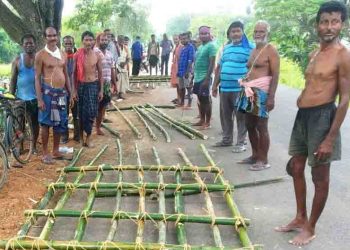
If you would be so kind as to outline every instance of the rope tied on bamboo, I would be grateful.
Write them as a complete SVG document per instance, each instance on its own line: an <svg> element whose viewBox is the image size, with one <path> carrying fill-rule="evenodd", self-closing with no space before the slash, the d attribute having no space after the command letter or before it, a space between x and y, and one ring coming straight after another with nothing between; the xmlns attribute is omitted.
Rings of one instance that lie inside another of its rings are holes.
<svg viewBox="0 0 350 250"><path fill-rule="evenodd" d="M94 190L96 192L98 192L98 187L97 187L99 183L96 181L92 182L91 181L89 191Z"/></svg>
<svg viewBox="0 0 350 250"><path fill-rule="evenodd" d="M165 190L165 184L163 183L159 183L158 186L158 191L162 191Z"/></svg>
<svg viewBox="0 0 350 250"><path fill-rule="evenodd" d="M247 227L245 220L242 216L238 215L240 216L236 216L233 218L235 221L235 229L238 233L240 227L243 227L245 230Z"/></svg>
<svg viewBox="0 0 350 250"><path fill-rule="evenodd" d="M115 243L111 241L106 241L102 242L100 247L99 250L107 250L110 245L116 248L117 249L121 250L121 248Z"/></svg>
<svg viewBox="0 0 350 250"><path fill-rule="evenodd" d="M51 183L50 185L49 183L48 190L51 191L52 190L54 194L56 193L55 184L57 183Z"/></svg>
<svg viewBox="0 0 350 250"><path fill-rule="evenodd" d="M123 183L122 182L118 182L117 186L117 190L118 190L122 191L123 189Z"/></svg>
<svg viewBox="0 0 350 250"><path fill-rule="evenodd" d="M158 165L157 170L157 174L162 173L163 173L164 169L164 166L160 165Z"/></svg>
<svg viewBox="0 0 350 250"><path fill-rule="evenodd" d="M80 219L84 219L86 222L88 220L88 216L89 217L95 212L93 212L89 210L84 210L81 212Z"/></svg>
<svg viewBox="0 0 350 250"><path fill-rule="evenodd" d="M183 245L184 249L185 250L191 250L191 246L190 245L186 243L186 244Z"/></svg>
<svg viewBox="0 0 350 250"><path fill-rule="evenodd" d="M185 214L181 213L176 215L178 216L178 217L176 221L175 222L176 227L180 222L183 216L187 216ZM169 218L172 217L171 215ZM183 224L182 222L181 224Z"/></svg>
<svg viewBox="0 0 350 250"><path fill-rule="evenodd" d="M68 249L73 248L73 250L77 250L75 249L80 248L84 250L85 250L87 249L83 247L78 241L74 240L70 241L68 241L68 243L66 247L66 250L70 250Z"/></svg>
<svg viewBox="0 0 350 250"><path fill-rule="evenodd" d="M138 221L134 219L130 216L126 213L128 212L120 211L115 211L113 214L112 220L111 220L112 222L116 220L120 220L122 215L132 221L137 225L138 225Z"/></svg>
<svg viewBox="0 0 350 250"><path fill-rule="evenodd" d="M73 192L76 188L76 186L72 183L65 183L65 191L69 191Z"/></svg>
<svg viewBox="0 0 350 250"><path fill-rule="evenodd" d="M46 216L55 220L56 218L55 213L53 209L48 209L44 211L45 215Z"/></svg>
<svg viewBox="0 0 350 250"><path fill-rule="evenodd" d="M104 174L104 167L105 165L104 164L100 164L97 169L97 172L102 172L100 173Z"/></svg>
<svg viewBox="0 0 350 250"><path fill-rule="evenodd" d="M85 167L83 165L81 168L80 166L79 173L83 173L81 174L86 175Z"/></svg>
<svg viewBox="0 0 350 250"><path fill-rule="evenodd" d="M222 176L224 172L223 169L216 167L215 168L217 169L218 173L217 172L216 176L214 180L214 182L217 182L217 179L221 176Z"/></svg>
<svg viewBox="0 0 350 250"><path fill-rule="evenodd" d="M47 246L49 250L53 250L55 249L51 247L47 241L41 239L36 237L26 236L18 236L20 237L15 237L8 240L5 247L5 250L15 250L19 248L23 249L21 250L26 250L26 248L21 245L20 240L24 238L30 239L34 241L33 242L31 246L31 250L41 250L41 249L40 245L43 244Z"/></svg>
<svg viewBox="0 0 350 250"><path fill-rule="evenodd" d="M34 214L34 210L32 210L28 211L29 215L27 217L27 221L29 222L33 222L33 224L35 224L37 220L36 219L35 215Z"/></svg>
<svg viewBox="0 0 350 250"><path fill-rule="evenodd" d="M233 190L231 186L228 182L227 180L223 186L225 187L224 195L225 194L226 195L227 194L231 194Z"/></svg>
<svg viewBox="0 0 350 250"><path fill-rule="evenodd" d="M195 173L199 173L199 167L197 166L192 166L192 172Z"/></svg>
<svg viewBox="0 0 350 250"><path fill-rule="evenodd" d="M214 212L215 211L211 211L207 209L203 208L204 211L210 216L212 220L211 225L212 227L215 226L216 222L216 216Z"/></svg>

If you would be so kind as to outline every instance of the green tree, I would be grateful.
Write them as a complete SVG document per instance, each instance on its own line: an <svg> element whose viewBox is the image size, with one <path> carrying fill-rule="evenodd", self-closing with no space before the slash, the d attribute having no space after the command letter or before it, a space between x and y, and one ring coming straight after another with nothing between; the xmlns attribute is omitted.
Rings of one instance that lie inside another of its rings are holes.
<svg viewBox="0 0 350 250"><path fill-rule="evenodd" d="M5 31L2 29L0 29L0 63L10 63L18 53L19 53L20 49L18 45L12 42L12 41Z"/></svg>
<svg viewBox="0 0 350 250"><path fill-rule="evenodd" d="M256 20L261 19L267 20L271 26L271 38L278 46L279 51L283 57L284 56L298 63L303 68L305 68L307 64L308 55L317 45L318 41L314 26L315 22L315 18L320 4L325 1L323 0L256 0L255 5L255 16Z"/></svg>
<svg viewBox="0 0 350 250"><path fill-rule="evenodd" d="M42 33L47 26L52 26L56 28L58 32L61 30L61 24L63 5L64 0L0 0L0 26L4 29L11 39L19 44L23 34L30 33L36 36L38 40L38 46L40 47L44 44Z"/></svg>
<svg viewBox="0 0 350 250"><path fill-rule="evenodd" d="M169 36L173 36L174 34L178 34L177 35L185 32L189 30L192 18L191 15L187 14L182 14L182 15L174 17L168 20L167 24L166 25L166 32Z"/></svg>

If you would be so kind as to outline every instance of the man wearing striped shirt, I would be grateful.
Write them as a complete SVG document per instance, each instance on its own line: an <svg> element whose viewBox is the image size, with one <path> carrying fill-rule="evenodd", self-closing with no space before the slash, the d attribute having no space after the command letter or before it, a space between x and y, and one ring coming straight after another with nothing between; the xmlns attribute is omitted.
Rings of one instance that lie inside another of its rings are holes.
<svg viewBox="0 0 350 250"><path fill-rule="evenodd" d="M218 93L218 88L220 84L220 114L222 122L223 137L221 141L218 142L214 145L218 147L231 146L233 143L233 115L236 115L237 127L237 141L233 151L237 153L245 151L246 149L244 145L246 137L247 131L245 124L244 114L237 111L237 102L242 88L238 82L238 80L244 77L247 72L247 63L251 53L255 46L249 41L244 33L244 26L239 20L229 25L228 34L232 42L224 47L220 61L218 63L218 70L219 74L215 76L214 85L212 90L212 94L215 98Z"/></svg>

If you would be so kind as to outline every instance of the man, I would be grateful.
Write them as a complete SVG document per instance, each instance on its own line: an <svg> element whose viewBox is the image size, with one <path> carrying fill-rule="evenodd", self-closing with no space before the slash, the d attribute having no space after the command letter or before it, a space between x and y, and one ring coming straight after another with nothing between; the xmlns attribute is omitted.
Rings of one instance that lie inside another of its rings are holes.
<svg viewBox="0 0 350 250"><path fill-rule="evenodd" d="M10 92L14 95L19 99L23 100L25 104L25 109L30 119L33 130L34 141L33 142L33 153L37 153L36 145L39 134L38 111L38 106L35 88L35 76L34 65L36 46L36 38L31 34L26 34L21 38L21 42L23 51L12 63L12 70L10 86Z"/></svg>
<svg viewBox="0 0 350 250"><path fill-rule="evenodd" d="M129 88L129 80L128 65L130 60L129 55L129 51L127 46L125 46L124 41L124 36L122 35L118 35L117 42L118 60L116 64L117 71L118 77L118 87L117 85L118 93L118 100L124 100L125 98L124 96L126 92Z"/></svg>
<svg viewBox="0 0 350 250"><path fill-rule="evenodd" d="M131 56L129 46L130 38L128 36L124 36L124 45L127 50L128 50L128 54L129 62L128 61L127 66L128 76L130 76L130 71L131 65L130 58Z"/></svg>
<svg viewBox="0 0 350 250"><path fill-rule="evenodd" d="M42 162L45 164L53 164L53 159L59 159L63 157L59 150L60 137L62 133L66 132L68 124L67 109L67 105L66 101L67 97L67 90L70 95L72 104L75 97L74 89L71 93L71 86L70 84L66 66L66 59L64 53L60 51L57 45L58 39L56 30L52 27L48 27L45 31L46 47L38 52L35 58L35 85L39 111L39 115L38 119L41 126L41 131L43 150ZM48 151L49 128L53 126L53 147L52 156Z"/></svg>
<svg viewBox="0 0 350 250"><path fill-rule="evenodd" d="M242 87L238 84L238 79L242 78L247 72L247 63L254 45L249 42L244 32L244 26L239 20L231 24L227 32L229 35L232 42L224 47L221 59L218 63L218 71L221 74L215 75L214 85L212 90L212 94L215 98L218 93L218 88L220 83L220 114L222 121L223 138L213 146L220 147L231 146L233 142L233 115L236 115L237 127L237 142L232 152L239 153L245 151L246 128L245 124L244 113L237 112L237 108L236 104Z"/></svg>
<svg viewBox="0 0 350 250"><path fill-rule="evenodd" d="M113 61L116 62L117 62L118 58L117 48L116 47L115 41L115 37L113 33L112 33L110 29L105 29L103 33L107 36L108 42L107 50L111 53L113 57Z"/></svg>
<svg viewBox="0 0 350 250"><path fill-rule="evenodd" d="M163 35L163 39L160 44L161 49L162 47L161 62L161 75L163 75L164 73L164 69L165 67L165 75L168 76L168 66L170 54L172 51L174 46L171 40L169 38L168 40L167 34L164 33Z"/></svg>
<svg viewBox="0 0 350 250"><path fill-rule="evenodd" d="M215 59L217 51L216 47L211 40L211 34L210 27L206 26L199 27L199 35L202 45L197 49L194 70L194 82L193 93L197 95L199 104L200 121L192 125L200 126L204 129L210 128L210 123L212 111L212 105L210 93L210 89L212 82L212 75L215 65Z"/></svg>
<svg viewBox="0 0 350 250"><path fill-rule="evenodd" d="M179 78L178 91L180 99L179 100L177 104L178 107L180 107L184 108L184 102L185 98L186 90L190 91L190 84L192 76L191 75L194 58L195 50L193 46L190 42L189 35L188 33L184 33L180 35L180 39L183 46L181 50L178 64L178 68L177 77ZM190 108L191 106L191 97L189 97L188 102L188 104L186 108Z"/></svg>
<svg viewBox="0 0 350 250"><path fill-rule="evenodd" d="M112 53L107 50L108 44L108 39L106 34L102 33L96 38L96 43L99 49L103 55L102 64L103 91L103 99L99 102L98 114L96 120L96 131L97 135L104 135L103 131L101 130L101 126L105 113L107 105L110 103L112 95L115 91L116 87L115 64Z"/></svg>
<svg viewBox="0 0 350 250"><path fill-rule="evenodd" d="M268 36L270 29L270 25L265 21L258 21L255 26L254 31L254 38L256 46L251 55L248 64L249 71L244 79L240 80L240 84L246 89L241 92L241 97L238 106L238 110L246 113L246 125L252 149L252 155L238 163L248 164L252 165L248 170L257 171L266 169L270 167L268 160L268 153L270 142L268 127L268 121L269 113L274 107L275 94L277 87L279 75L280 62L278 53L274 46L268 43Z"/></svg>
<svg viewBox="0 0 350 250"><path fill-rule="evenodd" d="M175 48L173 52L171 71L171 78L170 83L171 81L171 87L176 88L177 90L177 98L176 98L171 101L175 104L179 103L180 98L179 96L178 79L177 75L178 71L178 63L180 56L181 51L183 46L180 41L180 39L178 35L173 35L174 45L175 43Z"/></svg>
<svg viewBox="0 0 350 250"><path fill-rule="evenodd" d="M151 36L151 40L148 45L147 60L148 58L149 63L149 67L150 75L152 75L152 68L155 68L156 74L157 76L158 72L158 66L160 49L159 44L155 39L155 35L153 33Z"/></svg>
<svg viewBox="0 0 350 250"><path fill-rule="evenodd" d="M289 243L298 246L306 245L315 238L315 227L325 205L328 196L329 186L330 165L332 161L341 159L340 128L345 118L349 103L350 85L350 52L340 41L339 36L347 18L347 7L340 1L327 1L321 5L316 17L316 27L321 46L310 54L308 66L305 73L305 87L298 99L297 104L299 108L294 125L289 146L289 153L292 157L287 166L288 173L293 177L297 208L297 213L295 219L285 226L277 227L276 230L280 232L300 231ZM315 188L315 192L310 217L308 218L306 207L306 184L304 174L306 159L311 167L312 178ZM336 108L334 102L339 95L339 103Z"/></svg>
<svg viewBox="0 0 350 250"><path fill-rule="evenodd" d="M74 66L73 70L74 82L76 83L78 95L80 128L80 137L82 146L91 147L93 146L91 142L91 136L93 123L98 114L98 102L102 100L104 85L102 74L102 62L103 56L101 52L93 49L94 37L93 33L89 31L84 31L81 37L83 48L78 49L74 57ZM84 131L86 136L84 141Z"/></svg>
<svg viewBox="0 0 350 250"><path fill-rule="evenodd" d="M140 71L140 68L143 56L143 47L140 41L140 36L136 36L136 40L133 44L131 50L133 66L132 67L132 75L134 76L138 76Z"/></svg>
<svg viewBox="0 0 350 250"><path fill-rule="evenodd" d="M63 46L65 50L67 61L67 72L70 80L71 86L73 89L72 85L74 84L73 79L73 68L74 62L75 44L74 39L72 36L68 35L63 38ZM73 116L74 133L73 138L74 141L79 142L80 140L79 136L80 136L79 122L78 115L78 103L76 100L73 105L69 105L70 96L66 99L68 100L67 105L69 108L67 109L67 113L68 117L69 115L70 108ZM66 133L63 134L61 140L62 143L67 143L69 139L69 130L67 129Z"/></svg>

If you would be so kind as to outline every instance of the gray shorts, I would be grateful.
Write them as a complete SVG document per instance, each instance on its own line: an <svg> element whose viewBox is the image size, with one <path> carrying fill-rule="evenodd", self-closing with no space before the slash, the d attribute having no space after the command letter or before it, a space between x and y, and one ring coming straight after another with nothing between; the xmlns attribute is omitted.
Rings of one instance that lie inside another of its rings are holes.
<svg viewBox="0 0 350 250"><path fill-rule="evenodd" d="M180 89L189 88L191 83L191 77L190 75L187 79L184 77L178 77L178 83L179 83L178 85Z"/></svg>
<svg viewBox="0 0 350 250"><path fill-rule="evenodd" d="M289 152L290 156L301 155L307 156L308 160L308 164L312 167L331 163L332 161L341 160L341 143L340 132L338 135L333 146L333 151L331 156L329 159L322 161L317 160L314 154L327 135L330 129L335 116L336 110L337 109L334 103L326 104L309 108L300 108L297 114L291 136L289 147Z"/></svg>

